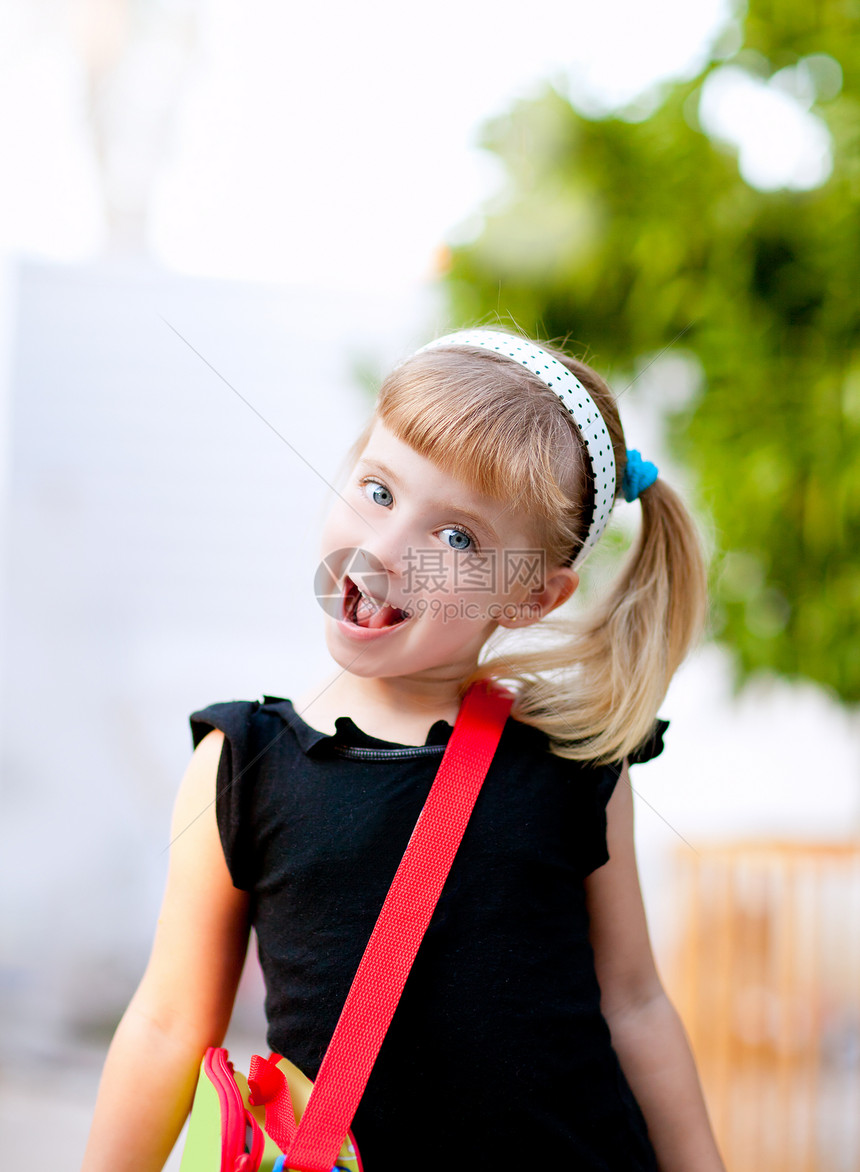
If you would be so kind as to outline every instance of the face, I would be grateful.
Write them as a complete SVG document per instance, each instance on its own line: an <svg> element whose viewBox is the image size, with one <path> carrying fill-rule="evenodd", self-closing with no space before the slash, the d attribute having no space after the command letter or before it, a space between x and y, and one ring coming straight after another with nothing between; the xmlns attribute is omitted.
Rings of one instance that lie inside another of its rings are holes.
<svg viewBox="0 0 860 1172"><path fill-rule="evenodd" d="M381 422L377 422L366 446L325 523L320 551L331 576L333 597L327 607L326 640L334 660L355 675L370 677L463 678L475 667L481 646L496 627L528 626L572 593L578 579L572 570L559 570L548 576L542 552L537 548L525 513L471 489L397 439Z"/></svg>

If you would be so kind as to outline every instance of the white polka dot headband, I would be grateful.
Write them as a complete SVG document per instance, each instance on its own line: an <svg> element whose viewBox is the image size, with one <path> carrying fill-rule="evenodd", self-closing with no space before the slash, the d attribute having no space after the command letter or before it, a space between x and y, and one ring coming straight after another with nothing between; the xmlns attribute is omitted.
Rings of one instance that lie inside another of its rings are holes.
<svg viewBox="0 0 860 1172"><path fill-rule="evenodd" d="M588 452L594 478L595 504L587 535L571 565L576 566L597 543L609 520L616 493L616 467L612 443L603 418L588 391L569 369L551 355L528 340L498 331L482 330L465 330L446 335L421 348L418 352L454 346L473 346L488 350L509 358L524 366L539 378L557 395L575 423Z"/></svg>

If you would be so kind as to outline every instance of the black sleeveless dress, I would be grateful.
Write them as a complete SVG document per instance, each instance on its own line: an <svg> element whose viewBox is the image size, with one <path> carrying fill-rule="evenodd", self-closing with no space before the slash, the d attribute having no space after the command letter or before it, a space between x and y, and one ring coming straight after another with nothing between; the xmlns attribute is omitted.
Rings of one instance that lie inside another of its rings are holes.
<svg viewBox="0 0 860 1172"><path fill-rule="evenodd" d="M607 860L605 808L620 774L621 764L594 767L551 756L545 734L510 718L354 1121L353 1128L367 1172L448 1172L499 1169L569 1169L578 1172L657 1172L643 1116L620 1069L600 1007L582 880ZM249 892L267 993L268 1044L314 1078L373 926L441 759L452 727L441 719L432 726L424 746L401 746L366 735L347 717L337 718L335 735L323 734L303 722L287 699L264 696L262 702L219 702L190 716L194 746L214 727L226 734L217 777L217 821L233 884ZM662 750L663 721L631 761L646 761Z"/></svg>

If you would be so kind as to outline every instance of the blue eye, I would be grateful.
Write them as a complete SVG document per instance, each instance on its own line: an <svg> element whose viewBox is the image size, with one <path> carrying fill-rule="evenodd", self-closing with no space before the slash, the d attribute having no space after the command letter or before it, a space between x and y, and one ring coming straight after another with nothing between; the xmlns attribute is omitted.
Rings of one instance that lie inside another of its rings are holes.
<svg viewBox="0 0 860 1172"><path fill-rule="evenodd" d="M371 488L370 496L373 501L386 507L393 503L393 494L381 483L375 480L367 479L362 482L362 486Z"/></svg>
<svg viewBox="0 0 860 1172"><path fill-rule="evenodd" d="M447 527L440 532L443 534L451 534L455 540L448 542L450 548L457 550L465 550L475 546L475 542L471 535L465 531L455 528Z"/></svg>

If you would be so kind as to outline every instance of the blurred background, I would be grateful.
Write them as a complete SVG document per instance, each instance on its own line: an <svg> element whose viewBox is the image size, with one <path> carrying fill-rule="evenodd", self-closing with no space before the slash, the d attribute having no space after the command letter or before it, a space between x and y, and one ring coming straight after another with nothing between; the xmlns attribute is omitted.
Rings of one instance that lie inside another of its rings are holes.
<svg viewBox="0 0 860 1172"><path fill-rule="evenodd" d="M431 15L388 1L312 8L263 0L0 0L0 768L2 772L2 953L0 957L0 1151L37 1172L78 1168L106 1045L145 964L163 884L172 798L191 751L187 714L215 700L296 694L330 670L312 583L328 488L387 368L439 331L466 323L498 323L566 342L606 375L619 396L628 439L689 494L713 551L710 637L674 681L662 712L672 723L664 756L635 774L639 864L658 962L695 1047L710 1108L729 1169L860 1170L860 260L860 9L843 1L633 1L434 4ZM259 978L249 962L229 1041L240 1057L264 1046ZM637 510L620 508L584 585L597 590L635 534Z"/></svg>

